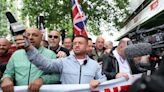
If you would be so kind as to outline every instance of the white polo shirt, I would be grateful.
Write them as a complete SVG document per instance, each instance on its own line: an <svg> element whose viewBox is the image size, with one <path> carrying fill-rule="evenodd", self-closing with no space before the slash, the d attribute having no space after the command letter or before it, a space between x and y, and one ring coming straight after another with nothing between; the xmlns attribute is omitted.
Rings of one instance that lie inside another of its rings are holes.
<svg viewBox="0 0 164 92"><path fill-rule="evenodd" d="M113 53L117 60L119 65L119 73L128 73L130 75L131 74L131 70L128 62L125 58L125 60L118 54L117 50L114 50Z"/></svg>

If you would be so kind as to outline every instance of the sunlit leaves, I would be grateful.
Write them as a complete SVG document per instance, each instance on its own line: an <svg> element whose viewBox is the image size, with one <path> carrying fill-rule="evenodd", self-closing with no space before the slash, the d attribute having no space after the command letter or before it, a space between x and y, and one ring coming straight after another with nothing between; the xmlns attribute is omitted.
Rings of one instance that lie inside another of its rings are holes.
<svg viewBox="0 0 164 92"><path fill-rule="evenodd" d="M42 14L45 18L46 21L45 26L46 27L50 29L58 29L62 30L63 29L72 31L71 10L72 9L71 0L23 0L24 6L22 10L23 14L22 12L23 19L25 16L29 16L31 25L35 25L36 23L36 17ZM127 5L127 0L114 0L114 2L109 2L106 0L80 0L80 3L85 13L88 17L88 21L87 25L88 31L92 32L97 35L100 34L100 25L101 19L109 23L112 23L114 27L120 28L122 24L122 20L126 17L125 11L127 13L126 7ZM110 31L110 26L109 29Z"/></svg>

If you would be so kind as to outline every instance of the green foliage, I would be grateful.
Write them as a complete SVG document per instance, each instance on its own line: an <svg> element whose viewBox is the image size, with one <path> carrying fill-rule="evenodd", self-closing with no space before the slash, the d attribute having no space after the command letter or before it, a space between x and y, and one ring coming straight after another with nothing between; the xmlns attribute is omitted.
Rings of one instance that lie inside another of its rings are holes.
<svg viewBox="0 0 164 92"><path fill-rule="evenodd" d="M61 30L64 29L68 31L68 32L66 33L70 35L73 28L72 27L71 11L72 7L71 0L23 0L24 5L22 11L22 16L23 20L26 16L29 16L30 21L30 25L35 25L36 23L36 17L40 15L41 13L45 18L45 27L51 30L53 29L57 29ZM88 17L88 20L87 25L88 31L92 32L97 35L101 34L100 30L100 26L103 26L101 25L100 24L101 20L103 20L109 23L113 23L113 26L115 26L119 29L122 25L122 21L120 21L120 17L122 20L126 17L127 13L127 9L125 8L127 5L127 0L115 0L115 2L111 4L113 4L114 5L109 4L107 0L79 0L81 1L80 3L85 13ZM110 31L110 28L109 29Z"/></svg>
<svg viewBox="0 0 164 92"><path fill-rule="evenodd" d="M6 7L7 3L6 5L6 0L0 0L0 37L5 37L9 32L7 28L7 20L5 15Z"/></svg>
<svg viewBox="0 0 164 92"><path fill-rule="evenodd" d="M14 3L15 0L0 0L0 37L6 37L9 33L10 35L9 24L8 20L5 14L7 11L13 12L11 13L15 16L17 16L16 19L17 19L18 15L17 14L18 10L16 5Z"/></svg>

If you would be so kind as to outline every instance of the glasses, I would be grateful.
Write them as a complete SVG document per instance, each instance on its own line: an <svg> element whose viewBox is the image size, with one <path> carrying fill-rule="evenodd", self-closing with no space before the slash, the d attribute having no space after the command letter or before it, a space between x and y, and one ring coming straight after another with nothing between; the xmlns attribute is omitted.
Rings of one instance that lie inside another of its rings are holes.
<svg viewBox="0 0 164 92"><path fill-rule="evenodd" d="M59 36L54 36L50 35L47 37L57 39L58 37Z"/></svg>

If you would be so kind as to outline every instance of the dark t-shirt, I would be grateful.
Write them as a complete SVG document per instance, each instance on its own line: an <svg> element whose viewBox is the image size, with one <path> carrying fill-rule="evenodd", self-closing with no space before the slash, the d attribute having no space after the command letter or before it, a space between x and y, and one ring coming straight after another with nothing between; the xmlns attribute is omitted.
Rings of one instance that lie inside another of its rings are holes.
<svg viewBox="0 0 164 92"><path fill-rule="evenodd" d="M55 50L50 49L53 51L57 54L60 50L61 51L65 52L68 57L70 55L69 50L63 47L60 46Z"/></svg>
<svg viewBox="0 0 164 92"><path fill-rule="evenodd" d="M0 71L3 73L5 71L7 62L8 62L12 54L12 52L7 53L5 56L1 56L0 59Z"/></svg>

